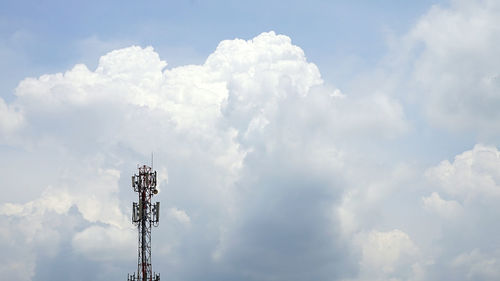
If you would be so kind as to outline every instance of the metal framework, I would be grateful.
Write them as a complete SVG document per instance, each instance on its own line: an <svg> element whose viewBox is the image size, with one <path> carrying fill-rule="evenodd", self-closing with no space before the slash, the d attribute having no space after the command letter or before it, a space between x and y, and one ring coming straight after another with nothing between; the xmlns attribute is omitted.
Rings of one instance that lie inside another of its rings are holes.
<svg viewBox="0 0 500 281"><path fill-rule="evenodd" d="M138 193L139 198L138 202L133 202L132 209L132 221L138 228L138 260L137 277L135 272L132 275L128 274L127 281L160 281L160 274L153 273L151 259L151 227L159 224L160 203L158 202L151 204L151 198L158 193L157 186L157 176L156 171L153 171L151 167L144 165L142 167L138 167L139 173L132 176L132 186L134 191Z"/></svg>

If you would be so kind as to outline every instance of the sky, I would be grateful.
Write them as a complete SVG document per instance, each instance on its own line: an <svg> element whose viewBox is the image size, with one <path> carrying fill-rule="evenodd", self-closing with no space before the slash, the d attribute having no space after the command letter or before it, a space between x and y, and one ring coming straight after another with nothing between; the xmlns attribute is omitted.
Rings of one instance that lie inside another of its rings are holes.
<svg viewBox="0 0 500 281"><path fill-rule="evenodd" d="M9 280L123 280L137 268L137 230L131 223L131 203L137 199L129 182L138 165L149 164L153 153L160 191L155 200L161 201L160 224L152 233L152 268L163 280L272 281L500 280L500 149L500 57L500 2L491 0L355 1L154 1L4 1L0 2L0 190L0 274Z"/></svg>

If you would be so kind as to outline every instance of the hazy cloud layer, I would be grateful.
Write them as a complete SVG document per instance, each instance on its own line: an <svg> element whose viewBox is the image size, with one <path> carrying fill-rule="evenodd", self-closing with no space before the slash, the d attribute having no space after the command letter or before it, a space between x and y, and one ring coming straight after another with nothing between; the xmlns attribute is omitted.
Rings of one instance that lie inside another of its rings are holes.
<svg viewBox="0 0 500 281"><path fill-rule="evenodd" d="M500 9L499 1L474 1L452 0L449 7L434 6L426 15L424 15L404 39L409 58L409 65L413 65L411 82L415 92L413 99L419 103L432 123L448 129L457 130L472 130L487 136L493 135L498 136L494 131L498 131L499 82L498 59L496 52L500 43L498 25L498 16Z"/></svg>

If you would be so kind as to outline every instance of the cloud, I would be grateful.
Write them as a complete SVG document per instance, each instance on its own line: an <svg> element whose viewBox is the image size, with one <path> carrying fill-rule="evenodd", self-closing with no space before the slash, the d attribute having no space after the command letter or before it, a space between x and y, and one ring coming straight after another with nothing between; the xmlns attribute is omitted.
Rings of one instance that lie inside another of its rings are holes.
<svg viewBox="0 0 500 281"><path fill-rule="evenodd" d="M424 206L424 208L432 212L434 212L441 216L445 218L454 218L460 216L463 209L461 205L457 201L451 200L446 200L442 199L438 193L434 192L430 196L422 198Z"/></svg>
<svg viewBox="0 0 500 281"><path fill-rule="evenodd" d="M68 183L61 187L47 187L39 199L23 204L18 204L6 203L0 207L0 214L11 216L27 217L28 216L43 216L46 212L51 211L60 214L66 214L73 205L74 205L85 219L90 222L100 222L118 227L123 227L128 225L128 219L123 215L119 209L118 202L112 193L117 192L117 180L119 176L119 172L112 170L98 171L98 179L90 178L87 182L72 183L71 189L67 185Z"/></svg>
<svg viewBox="0 0 500 281"><path fill-rule="evenodd" d="M429 168L400 159L394 161L391 151L401 145L414 127L407 114L414 111L385 85L368 84L366 92L353 94L324 83L319 70L287 36L267 32L248 40L223 40L203 64L171 68L152 47L133 46L112 51L101 57L94 71L81 63L62 73L49 74L21 80L10 103L0 100L0 141L10 156L31 164L32 178L13 168L11 183L23 177L23 187L31 198L7 194L0 204L1 246L15 252L0 270L12 279L27 280L52 279L71 280L71 273L92 266L95 280L117 279L136 268L136 234L130 222L130 202L137 199L128 184L138 162L149 162L152 151L155 156L155 167L160 173L161 191L157 197L162 203L160 226L153 231L153 263L156 271L167 272L172 279L185 280L441 280L448 274L458 280L466 278L495 278L498 254L487 246L497 241L486 232L496 233L495 201L498 196L499 152L495 147L480 145ZM479 19L494 22L495 3L471 4L456 1L447 9L437 6L431 9L402 40L405 54L416 60L409 68L411 83L419 94L417 103L430 104L426 113L431 122L460 129L494 128L495 112L488 107L495 104L494 66L479 65L494 49L496 31ZM474 42L464 46L458 32L443 32L464 27L465 34L474 34ZM65 261L69 272L59 276L54 269ZM29 269L21 274L17 269L21 265ZM462 268L461 276L452 272Z"/></svg>
<svg viewBox="0 0 500 281"><path fill-rule="evenodd" d="M4 138L23 125L23 116L21 112L17 110L12 106L8 106L3 99L0 98L0 137Z"/></svg>
<svg viewBox="0 0 500 281"><path fill-rule="evenodd" d="M26 180L27 189L34 191L34 199L26 202L20 197L5 198L1 208L3 222L16 217L22 222L40 221L27 239L49 231L56 237L51 243L54 253L45 261L45 268L63 261L71 261L69 267L92 265L99 262L95 280L115 278L134 269L134 233L130 231L130 201L135 199L129 187L129 176L139 160L149 161L151 151L155 156L155 167L161 174L162 225L153 233L153 246L157 251L155 266L179 279L196 280L202 276L212 280L230 279L249 280L302 280L312 276L317 280L352 276L358 266L341 232L335 210L356 171L362 173L364 149L352 149L361 137L378 133L375 141L395 138L406 133L408 126L402 106L395 100L381 93L353 96L323 82L318 68L308 61L302 49L292 44L290 37L269 32L246 41L238 39L222 41L203 64L169 68L152 47L130 47L113 51L101 57L95 72L80 64L65 72L24 79L16 88L14 101L4 106L24 122L12 132L15 141L9 144L16 154L38 163L34 170L42 180ZM26 249L34 259L25 262L34 269L30 276L34 279L55 275L39 266L39 244L34 244ZM50 218L62 224L54 226L44 220ZM21 231L11 226L12 232Z"/></svg>
<svg viewBox="0 0 500 281"><path fill-rule="evenodd" d="M15 252L23 253L20 257L16 255L9 257L4 272L6 276L16 276L23 280L31 280L36 277L38 259L52 260L56 258L64 251L63 245L73 238L74 250L90 257L110 261L122 257L119 253L124 251L132 255L135 251L125 251L134 247L134 236L128 223L128 219L121 213L117 199L113 193L117 191L118 186L116 181L120 174L113 170L100 171L96 172L97 177L84 180L85 175L83 170L78 171L82 173L78 177L81 181L73 181L69 179L62 181L60 186L47 187L39 198L23 204L7 203L0 205L0 220L3 224L1 228L7 230L6 235L14 235L16 241L9 239L3 240L2 246L14 248ZM29 269L22 278L18 273L19 269L9 264L20 264ZM99 223L104 226L91 225L87 227L89 223Z"/></svg>
<svg viewBox="0 0 500 281"><path fill-rule="evenodd" d="M413 99L420 105L432 124L448 129L457 130L473 130L485 136L492 136L498 131L499 117L497 109L500 101L497 93L499 89L499 74L497 66L499 62L495 52L500 44L498 26L498 16L500 12L500 7L497 1L468 1L454 0L448 5L436 5L420 18L414 27L403 37L401 45L406 58L403 65L399 65L400 69L409 69L411 86L408 90L413 93Z"/></svg>
<svg viewBox="0 0 500 281"><path fill-rule="evenodd" d="M497 203L499 187L498 183L499 150L495 147L478 144L471 149L455 156L452 162L446 160L433 167L429 168L425 174L433 192L428 196L423 198L424 208L439 217L429 217L428 226L434 225L436 233L432 238L431 245L439 250L432 253L430 258L436 262L427 268L437 280L446 274L457 280L494 280L498 278L498 271L493 270L499 256L496 248L490 246L498 242L496 236L490 234L500 231L494 221L498 220L498 208ZM448 199L442 199L440 193Z"/></svg>
<svg viewBox="0 0 500 281"><path fill-rule="evenodd" d="M498 269L498 260L497 255L493 256L487 256L482 253L477 249L475 249L470 252L461 254L452 261L451 266L456 270L462 273L466 276L467 280L493 280L499 276L500 276L500 273Z"/></svg>
<svg viewBox="0 0 500 281"><path fill-rule="evenodd" d="M485 202L490 202L500 196L500 152L494 147L482 145L478 144L471 150L456 156L452 163L446 160L440 163L439 165L428 170L426 175L430 180L438 185L448 194L466 204L473 201L478 200Z"/></svg>
<svg viewBox="0 0 500 281"><path fill-rule="evenodd" d="M179 222L185 224L189 224L191 221L190 217L189 217L185 211L177 209L178 208L171 208L167 211L167 215L173 218Z"/></svg>
<svg viewBox="0 0 500 281"><path fill-rule="evenodd" d="M122 229L115 227L104 227L95 225L85 229L82 231L75 234L72 240L72 245L75 250L94 260L108 262L114 262L122 260L128 260L136 254L137 233L130 228Z"/></svg>
<svg viewBox="0 0 500 281"><path fill-rule="evenodd" d="M414 278L420 274L419 253L419 249L410 238L408 234L396 229L388 232L381 232L374 230L368 233L360 233L356 238L356 242L361 251L360 268L359 278L355 280L415 280Z"/></svg>
<svg viewBox="0 0 500 281"><path fill-rule="evenodd" d="M81 273L94 280L120 279L136 268L135 233L130 222L130 202L137 199L128 184L137 164L148 163L153 152L162 190L156 198L162 202L161 225L152 232L154 270L167 274L173 280L414 280L497 280L498 251L491 246L498 244L499 151L496 147L478 144L469 150L433 160L445 131L452 129L479 139L495 136L498 128L497 18L499 5L494 1L451 1L449 6L433 6L407 33L393 43L386 74L375 73L373 81L353 79L361 87L341 90L324 82L319 69L289 37L269 31L249 40L223 40L202 64L170 67L152 47L133 46L112 51L102 56L94 70L80 63L63 72L21 80L12 98L0 101L0 159L7 190L0 201L0 247L14 254L0 258L0 274L12 280L72 280ZM429 138L429 126L442 129ZM423 113L428 123L419 120ZM95 45L92 38L85 44Z"/></svg>
<svg viewBox="0 0 500 281"><path fill-rule="evenodd" d="M31 280L35 272L37 254L33 252L27 244L30 244L24 237L22 228L18 226L13 229L13 225L4 218L0 220L0 237L2 240L1 247L10 255L1 257L0 274L6 278L11 278L17 280L21 280L26 281Z"/></svg>

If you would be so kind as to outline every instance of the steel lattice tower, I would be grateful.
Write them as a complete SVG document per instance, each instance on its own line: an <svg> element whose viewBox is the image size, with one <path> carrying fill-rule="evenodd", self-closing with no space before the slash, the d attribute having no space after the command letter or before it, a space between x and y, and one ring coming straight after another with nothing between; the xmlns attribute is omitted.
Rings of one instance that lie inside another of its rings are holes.
<svg viewBox="0 0 500 281"><path fill-rule="evenodd" d="M156 171L153 171L151 167L144 165L142 167L138 167L139 173L132 176L132 186L134 191L138 193L139 198L138 202L133 202L132 215L132 221L138 228L138 265L137 274L128 275L128 281L160 281L160 274L153 274L151 259L151 230L152 226L158 226L159 220L159 213L160 203L158 202L151 204L151 198L158 193L157 186L157 176Z"/></svg>

